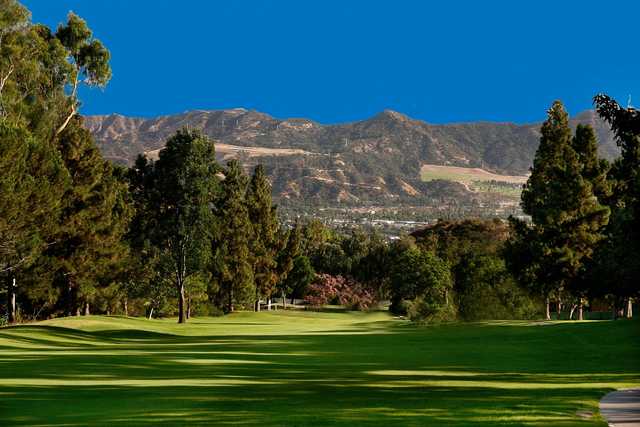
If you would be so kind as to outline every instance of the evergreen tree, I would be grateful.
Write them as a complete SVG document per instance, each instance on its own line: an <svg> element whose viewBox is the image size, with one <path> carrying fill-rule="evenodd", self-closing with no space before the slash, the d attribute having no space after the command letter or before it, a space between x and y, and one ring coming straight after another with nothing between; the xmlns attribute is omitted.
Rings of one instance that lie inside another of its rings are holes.
<svg viewBox="0 0 640 427"><path fill-rule="evenodd" d="M598 158L598 142L593 128L589 125L578 124L572 142L572 146L578 156L578 160L581 166L581 174L583 178L591 184L593 193L601 204L607 203L611 196L611 185L607 178L607 174L609 169L609 163L604 159Z"/></svg>
<svg viewBox="0 0 640 427"><path fill-rule="evenodd" d="M281 286L284 295L290 295L292 300L295 298L303 298L305 295L308 287L316 276L315 272L308 258L304 255L298 255L293 261L293 265L292 269L288 274L285 280L282 281Z"/></svg>
<svg viewBox="0 0 640 427"><path fill-rule="evenodd" d="M581 175L583 169L578 156L572 145L572 137L568 122L568 116L560 102L556 100L548 112L548 117L542 127L540 144L536 153L531 174L523 189L522 198L522 210L531 217L532 223L530 227L512 218L513 236L506 252L509 264L517 275L540 293L547 301L547 318L549 317L548 298L554 292L558 298L562 291L579 277L586 261L592 256L595 246L602 238L602 230L608 221L609 209L602 206L594 195L591 183ZM527 267L523 268L522 259L529 259Z"/></svg>
<svg viewBox="0 0 640 427"><path fill-rule="evenodd" d="M89 305L94 299L97 286L110 282L109 277L115 277L119 263L126 256L127 248L122 239L127 229L132 212L129 202L126 184L119 178L111 165L102 158L89 131L83 127L81 118L75 117L59 137L59 149L65 165L71 177L71 185L63 197L63 204L57 227L51 239L57 243L48 248L44 255L51 258L57 272L56 282L62 289L68 314L78 314L83 307L85 314L89 314Z"/></svg>
<svg viewBox="0 0 640 427"><path fill-rule="evenodd" d="M623 108L614 100L606 95L602 94L595 97L594 101L598 113L609 124L616 137L616 141L621 150L621 155L611 165L608 177L612 187L612 194L608 203L612 211L612 217L607 230L607 240L599 247L596 261L592 265L590 280L594 294L611 297L614 316L616 316L624 299L626 315L631 316L632 299L640 296L640 112L634 108Z"/></svg>
<svg viewBox="0 0 640 427"><path fill-rule="evenodd" d="M148 206L144 213L149 217L136 220L144 222L145 229L149 230L150 240L161 252L166 253L174 275L174 283L178 298L178 322L183 324L186 320L185 284L188 277L201 270L207 261L213 222L211 207L218 190L217 168L213 143L199 133L186 130L181 130L168 140L165 147L160 151L158 160L153 165L152 177L142 175L148 194Z"/></svg>
<svg viewBox="0 0 640 427"><path fill-rule="evenodd" d="M303 233L301 225L297 223L291 230L280 229L280 240L285 243L278 255L278 283L277 287L281 294L283 301L283 305L286 305L285 297L288 290L288 284L287 282L288 276L294 267L294 262L297 257L302 254L302 235Z"/></svg>
<svg viewBox="0 0 640 427"><path fill-rule="evenodd" d="M11 324L16 320L16 283L18 273L31 264L50 241L46 238L61 207L62 192L68 187L68 175L57 151L47 142L38 141L23 127L12 125L4 118L0 118L0 195L0 273L6 282L7 296L8 319Z"/></svg>
<svg viewBox="0 0 640 427"><path fill-rule="evenodd" d="M242 304L255 298L255 288L251 249L251 240L253 236L253 229L250 219L246 201L247 185L247 178L238 161L233 160L228 163L224 173L225 177L222 183L222 195L217 207L217 235L212 249L215 256L212 270L212 274L218 279L226 313L234 311L236 304Z"/></svg>
<svg viewBox="0 0 640 427"><path fill-rule="evenodd" d="M277 267L277 255L282 248L282 241L279 234L279 224L276 208L272 203L271 187L262 165L258 165L255 170L250 182L247 193L247 202L249 219L253 227L251 245L253 272L256 289L255 308L258 312L260 308L259 301L261 297L271 298L278 280Z"/></svg>

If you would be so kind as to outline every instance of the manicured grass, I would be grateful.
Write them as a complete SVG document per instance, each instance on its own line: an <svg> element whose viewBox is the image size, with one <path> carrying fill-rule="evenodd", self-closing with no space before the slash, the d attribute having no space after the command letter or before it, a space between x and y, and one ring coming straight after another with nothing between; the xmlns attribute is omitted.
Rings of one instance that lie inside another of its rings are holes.
<svg viewBox="0 0 640 427"><path fill-rule="evenodd" d="M264 312L235 314L227 317L194 319L187 325L176 325L173 320L152 320L98 316L61 319L0 330L0 425L152 425L344 425L416 426L433 425L537 425L542 426L605 425L597 414L597 402L609 390L640 385L640 321L549 322L496 322L417 327L383 313ZM577 413L595 413L594 417L581 418Z"/></svg>

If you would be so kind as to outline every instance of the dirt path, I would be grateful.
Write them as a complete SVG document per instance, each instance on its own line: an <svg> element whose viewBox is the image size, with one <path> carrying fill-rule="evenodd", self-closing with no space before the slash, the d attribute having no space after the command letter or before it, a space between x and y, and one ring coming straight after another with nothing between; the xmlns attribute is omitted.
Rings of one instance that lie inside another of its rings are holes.
<svg viewBox="0 0 640 427"><path fill-rule="evenodd" d="M603 397L600 403L600 411L611 427L640 427L640 389L629 389L612 392Z"/></svg>

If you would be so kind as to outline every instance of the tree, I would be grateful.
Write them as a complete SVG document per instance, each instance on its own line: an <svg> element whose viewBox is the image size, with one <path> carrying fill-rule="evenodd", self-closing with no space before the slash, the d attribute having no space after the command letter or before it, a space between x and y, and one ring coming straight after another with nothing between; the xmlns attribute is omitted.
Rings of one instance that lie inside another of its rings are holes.
<svg viewBox="0 0 640 427"><path fill-rule="evenodd" d="M80 117L75 117L59 137L59 149L65 165L71 177L71 185L63 197L62 211L51 239L56 243L49 246L44 256L51 258L57 272L57 282L62 287L66 302L66 310L69 315L79 313L83 307L85 314L89 314L89 306L96 293L96 287L109 282L117 273L120 261L127 256L127 247L123 242L123 237L127 230L132 213L126 183L112 165L102 158L89 131L84 128Z"/></svg>
<svg viewBox="0 0 640 427"><path fill-rule="evenodd" d="M286 302L285 297L288 288L286 282L288 276L294 267L294 261L302 252L302 235L303 233L300 224L296 223L296 225L290 230L281 229L279 238L281 242L285 242L284 246L278 255L277 269L278 275L278 287L281 293L283 301L283 304L286 308Z"/></svg>
<svg viewBox="0 0 640 427"><path fill-rule="evenodd" d="M631 316L632 299L640 294L640 220L640 113L634 108L624 108L607 95L599 94L593 99L598 113L611 127L621 151L620 157L616 159L610 168L608 178L612 186L612 194L608 202L613 214L607 230L607 238L598 249L597 259L592 265L591 280L593 292L598 295L609 295L612 300L613 312L615 316L623 299L626 299L626 315Z"/></svg>
<svg viewBox="0 0 640 427"><path fill-rule="evenodd" d="M249 218L249 213L246 202L247 178L237 160L231 160L224 172L225 177L222 183L222 194L216 209L218 228L218 233L213 245L214 260L212 274L218 278L225 303L225 311L232 312L235 308L235 303L243 303L255 296L255 287L250 243L253 236L253 228Z"/></svg>
<svg viewBox="0 0 640 427"><path fill-rule="evenodd" d="M503 259L498 256L479 253L470 253L459 262L454 268L455 283L454 287L459 316L465 320L500 319L517 319L528 318L535 314L536 310L532 300L515 282L507 270Z"/></svg>
<svg viewBox="0 0 640 427"><path fill-rule="evenodd" d="M300 298L304 297L309 284L313 281L316 275L314 270L308 258L304 255L300 255L294 258L292 270L288 274L285 280L282 282L281 287L283 294L291 296L292 302L295 297Z"/></svg>
<svg viewBox="0 0 640 427"><path fill-rule="evenodd" d="M218 170L213 143L199 133L186 130L180 130L170 138L159 154L159 158L152 166L152 172L142 172L141 178L148 189L143 197L148 197L147 218L141 219L150 236L150 240L159 250L167 255L174 277L173 282L178 296L178 323L186 322L185 284L188 277L202 269L206 262L209 254L209 245L214 225L211 208L219 188L219 181L216 175Z"/></svg>
<svg viewBox="0 0 640 427"><path fill-rule="evenodd" d="M513 243L507 246L507 255L516 275L530 286L537 289L547 302L547 318L549 317L548 302L549 296L555 291L557 298L565 288L580 277L586 261L591 257L598 242L603 238L602 231L609 219L609 209L600 204L594 195L592 183L582 176L583 168L578 155L573 147L573 141L567 115L562 104L556 100L548 112L548 117L542 127L540 144L536 153L530 176L523 188L522 197L523 212L531 216L532 223L530 227L512 218ZM525 269L520 261L527 258L531 261Z"/></svg>
<svg viewBox="0 0 640 427"><path fill-rule="evenodd" d="M401 252L391 267L390 279L392 302L391 311L395 313L403 313L406 309L406 304L420 298L419 303L427 309L422 311L426 318L437 317L440 313L448 312L451 306L450 295L452 288L452 282L448 265L434 254L428 251L421 251L417 246L412 246Z"/></svg>
<svg viewBox="0 0 640 427"><path fill-rule="evenodd" d="M16 322L16 279L17 271L33 262L50 241L46 238L61 207L62 192L68 187L68 174L57 151L47 142L38 141L23 127L10 124L4 119L0 118L0 203L0 272L6 281L8 309L8 319L10 323Z"/></svg>
<svg viewBox="0 0 640 427"><path fill-rule="evenodd" d="M611 196L611 183L608 181L607 176L610 166L607 160L598 158L598 142L593 128L589 125L578 124L572 142L572 146L578 157L578 160L581 166L580 171L584 180L588 181L591 185L593 193L601 204L608 202Z"/></svg>
<svg viewBox="0 0 640 427"><path fill-rule="evenodd" d="M77 98L77 89L81 81L88 85L105 87L111 77L111 71L109 63L110 53L99 40L93 38L92 32L80 17L71 12L68 16L67 25L59 25L55 36L66 50L68 62L71 66L65 84L70 86L71 91L67 101L69 105L66 114L62 119L61 123L56 130L55 135L59 135L64 130L71 120L77 113L79 104Z"/></svg>
<svg viewBox="0 0 640 427"><path fill-rule="evenodd" d="M251 243L253 274L256 289L255 310L259 311L260 307L259 302L261 295L270 299L278 281L277 266L277 255L282 248L284 239L280 239L279 229L280 225L278 220L276 207L272 204L271 187L262 165L258 165L255 170L250 182L246 196L249 219L253 227Z"/></svg>

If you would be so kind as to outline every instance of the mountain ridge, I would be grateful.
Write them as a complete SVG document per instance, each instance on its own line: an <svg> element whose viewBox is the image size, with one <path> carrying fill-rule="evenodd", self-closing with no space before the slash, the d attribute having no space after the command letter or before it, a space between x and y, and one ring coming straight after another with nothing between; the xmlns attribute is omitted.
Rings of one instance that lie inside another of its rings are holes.
<svg viewBox="0 0 640 427"><path fill-rule="evenodd" d="M85 117L85 125L92 133L105 157L117 163L130 165L138 154L160 150L173 133L183 127L200 130L220 145L219 158L241 157L246 167L262 162L273 180L275 197L303 200L363 203L376 200L405 201L432 197L434 184L420 180L420 169L425 165L478 168L500 175L525 175L530 168L540 136L540 123L523 124L484 121L441 124L432 124L392 110L384 110L368 119L345 123L325 125L306 118L277 119L267 113L241 108L220 110L197 110L151 118L136 118L115 114ZM618 149L608 126L591 110L585 110L571 119L572 128L579 123L592 124L598 136L600 154L609 160L617 155Z"/></svg>

